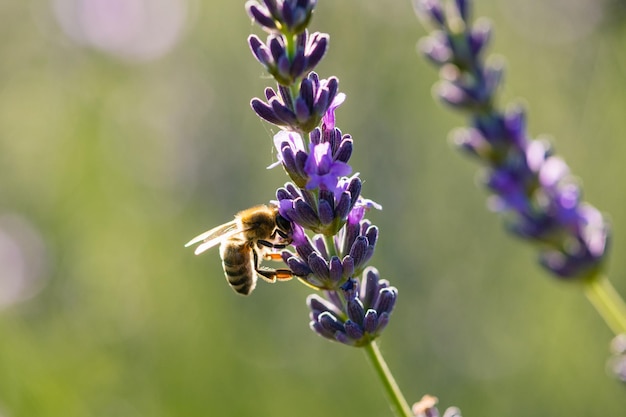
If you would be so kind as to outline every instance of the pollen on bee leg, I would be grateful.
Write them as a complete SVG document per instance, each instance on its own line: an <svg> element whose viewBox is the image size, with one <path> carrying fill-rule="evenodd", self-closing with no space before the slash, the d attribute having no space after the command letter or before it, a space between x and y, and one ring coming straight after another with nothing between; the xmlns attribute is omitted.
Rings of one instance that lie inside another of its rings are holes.
<svg viewBox="0 0 626 417"><path fill-rule="evenodd" d="M294 276L292 271L288 269L274 269L265 267L261 267L256 271L266 282L274 283L278 280L282 281L291 280Z"/></svg>
<svg viewBox="0 0 626 417"><path fill-rule="evenodd" d="M275 252L270 252L265 254L264 253L264 258L270 260L277 261L281 261L282 259L282 254Z"/></svg>
<svg viewBox="0 0 626 417"><path fill-rule="evenodd" d="M291 280L294 276L291 270L285 269L278 269L280 270L276 270L276 279L285 281L287 280Z"/></svg>

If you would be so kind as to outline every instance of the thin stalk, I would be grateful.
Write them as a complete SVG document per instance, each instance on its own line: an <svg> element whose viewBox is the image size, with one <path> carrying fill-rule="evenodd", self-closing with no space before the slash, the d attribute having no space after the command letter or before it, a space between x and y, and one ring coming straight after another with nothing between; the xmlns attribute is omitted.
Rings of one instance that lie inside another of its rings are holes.
<svg viewBox="0 0 626 417"><path fill-rule="evenodd" d="M334 256L339 256L337 246L335 242L334 236L323 235L324 241L328 250L328 255L331 259Z"/></svg>
<svg viewBox="0 0 626 417"><path fill-rule="evenodd" d="M388 399L395 414L399 417L413 417L412 411L402 393L384 359L376 342L372 341L367 345L363 347L385 389Z"/></svg>
<svg viewBox="0 0 626 417"><path fill-rule="evenodd" d="M585 294L595 308L609 327L616 335L626 333L626 305L621 297L612 285L606 276L602 275L598 275L590 278L584 282L584 286Z"/></svg>

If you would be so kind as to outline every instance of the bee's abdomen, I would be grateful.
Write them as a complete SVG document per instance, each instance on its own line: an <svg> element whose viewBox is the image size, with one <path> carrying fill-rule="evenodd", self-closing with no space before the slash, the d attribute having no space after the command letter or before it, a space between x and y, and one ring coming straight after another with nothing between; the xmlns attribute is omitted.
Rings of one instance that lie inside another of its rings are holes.
<svg viewBox="0 0 626 417"><path fill-rule="evenodd" d="M221 254L223 267L226 279L235 292L244 295L248 295L254 289L256 282L256 278L251 251L247 242L227 242L221 246L220 250Z"/></svg>

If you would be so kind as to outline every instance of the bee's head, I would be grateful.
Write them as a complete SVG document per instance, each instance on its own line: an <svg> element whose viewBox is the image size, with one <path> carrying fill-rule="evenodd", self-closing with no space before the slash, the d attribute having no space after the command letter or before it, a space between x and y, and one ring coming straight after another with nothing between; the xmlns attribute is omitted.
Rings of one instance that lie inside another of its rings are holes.
<svg viewBox="0 0 626 417"><path fill-rule="evenodd" d="M286 233L289 234L291 233L291 222L284 217L278 213L277 212L276 219L276 224L277 228Z"/></svg>

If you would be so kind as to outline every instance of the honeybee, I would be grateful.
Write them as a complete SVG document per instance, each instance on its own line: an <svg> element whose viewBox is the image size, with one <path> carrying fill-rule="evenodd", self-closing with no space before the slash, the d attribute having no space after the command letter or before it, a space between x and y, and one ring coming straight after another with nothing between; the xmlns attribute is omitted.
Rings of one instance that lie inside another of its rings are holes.
<svg viewBox="0 0 626 417"><path fill-rule="evenodd" d="M202 242L195 250L196 256L220 243L220 254L226 279L235 292L244 295L250 294L255 287L258 275L267 281L273 283L277 280L288 280L294 277L291 269L274 269L261 266L261 258L278 260L282 257L274 250L284 248L291 243L291 226L289 221L280 215L276 206L259 205L242 211L235 215L235 219L205 232L189 241L185 247Z"/></svg>

